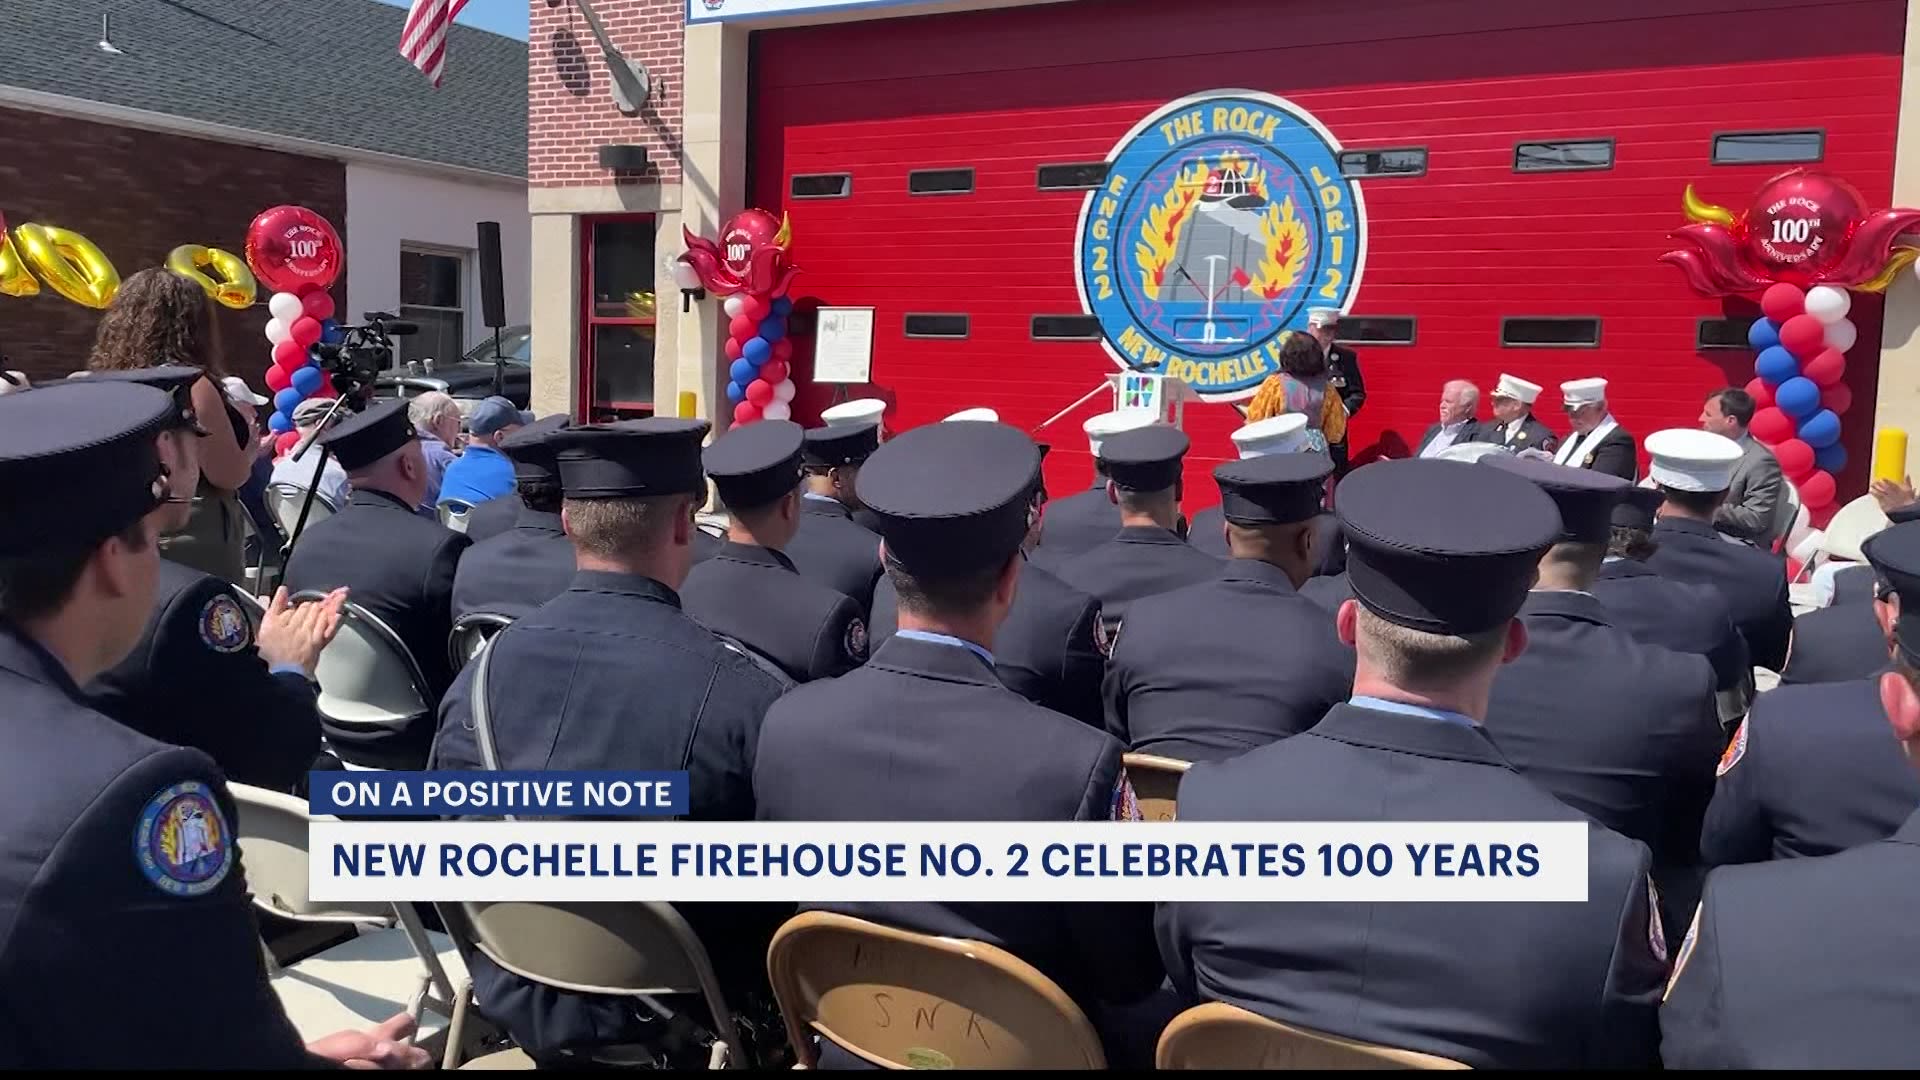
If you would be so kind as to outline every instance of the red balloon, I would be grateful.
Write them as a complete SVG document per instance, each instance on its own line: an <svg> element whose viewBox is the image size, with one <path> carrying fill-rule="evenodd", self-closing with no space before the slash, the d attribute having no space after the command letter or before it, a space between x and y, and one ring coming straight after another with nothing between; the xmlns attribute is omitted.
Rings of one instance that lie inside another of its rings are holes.
<svg viewBox="0 0 1920 1080"><path fill-rule="evenodd" d="M1802 365L1800 373L1810 379L1823 388L1827 388L1839 383L1844 377L1846 366L1844 354L1834 349L1829 348L1823 350Z"/></svg>
<svg viewBox="0 0 1920 1080"><path fill-rule="evenodd" d="M1791 319L1805 313L1805 292L1797 286L1781 281L1769 287L1762 295L1761 307L1767 318L1782 326Z"/></svg>
<svg viewBox="0 0 1920 1080"><path fill-rule="evenodd" d="M766 317L771 309L771 305L764 297L754 294L743 294L743 307L742 314L758 322Z"/></svg>
<svg viewBox="0 0 1920 1080"><path fill-rule="evenodd" d="M1789 319L1780 328L1780 342L1795 358L1805 361L1813 359L1826 349L1825 341L1826 327L1813 316L1802 314Z"/></svg>
<svg viewBox="0 0 1920 1080"><path fill-rule="evenodd" d="M750 318L744 314L734 317L729 324L730 337L743 342L757 335L758 329L758 321Z"/></svg>
<svg viewBox="0 0 1920 1080"><path fill-rule="evenodd" d="M777 385L789 376L790 370L788 364L775 360L769 359L762 366L757 376L771 385Z"/></svg>
<svg viewBox="0 0 1920 1080"><path fill-rule="evenodd" d="M1763 409L1773 407L1775 403L1773 389L1764 379L1756 377L1747 384L1744 389L1753 400L1757 409Z"/></svg>
<svg viewBox="0 0 1920 1080"><path fill-rule="evenodd" d="M1798 484L1815 470L1815 458L1813 449L1799 438L1790 438L1776 444L1771 448L1785 476Z"/></svg>
<svg viewBox="0 0 1920 1080"><path fill-rule="evenodd" d="M291 370L281 367L277 362L269 366L265 373L264 380L271 392L276 393L290 386L291 376Z"/></svg>
<svg viewBox="0 0 1920 1080"><path fill-rule="evenodd" d="M299 441L302 435L297 431L287 431L277 436L274 443L276 456L285 456Z"/></svg>
<svg viewBox="0 0 1920 1080"><path fill-rule="evenodd" d="M774 398L773 385L764 378L757 378L748 384L745 393L747 402L752 404L757 410L762 408Z"/></svg>
<svg viewBox="0 0 1920 1080"><path fill-rule="evenodd" d="M1749 432L1762 443L1771 446L1794 437L1796 430L1793 420L1783 411L1776 407L1771 406L1757 410L1749 427Z"/></svg>
<svg viewBox="0 0 1920 1080"><path fill-rule="evenodd" d="M322 321L332 318L335 313L335 305L330 295L323 289L317 289L302 297L302 303L305 314L315 320Z"/></svg>
<svg viewBox="0 0 1920 1080"><path fill-rule="evenodd" d="M1833 504L1837 494L1836 482L1831 474L1822 470L1817 470L1803 481L1797 483L1796 487L1803 503L1808 509L1816 511Z"/></svg>
<svg viewBox="0 0 1920 1080"><path fill-rule="evenodd" d="M303 353L319 341L323 331L318 321L309 316L303 316L294 321L289 328L290 340L298 344Z"/></svg>
<svg viewBox="0 0 1920 1080"><path fill-rule="evenodd" d="M1745 254L1781 282L1815 283L1845 257L1849 239L1864 217L1864 199L1851 185L1834 176L1794 169L1769 181L1758 193L1745 219Z"/></svg>
<svg viewBox="0 0 1920 1080"><path fill-rule="evenodd" d="M743 343L742 339L730 336L726 342L724 347L726 358L730 361L741 359L743 350Z"/></svg>
<svg viewBox="0 0 1920 1080"><path fill-rule="evenodd" d="M290 338L274 344L272 351L275 366L285 369L290 376L292 371L307 364L307 349Z"/></svg>
<svg viewBox="0 0 1920 1080"><path fill-rule="evenodd" d="M1853 402L1853 392L1845 383L1837 383L1822 390L1820 403L1823 408L1829 409L1837 415L1845 415Z"/></svg>
<svg viewBox="0 0 1920 1080"><path fill-rule="evenodd" d="M735 424L745 424L754 422L760 419L760 408L749 401L742 401L736 404L733 414Z"/></svg>
<svg viewBox="0 0 1920 1080"><path fill-rule="evenodd" d="M303 287L325 289L334 283L344 264L344 250L338 234L325 218L305 207L282 205L265 210L252 221L246 237L246 260L259 282L273 291L300 293Z"/></svg>
<svg viewBox="0 0 1920 1080"><path fill-rule="evenodd" d="M791 339L783 337L780 341L773 343L770 359L784 363L791 363L794 347Z"/></svg>

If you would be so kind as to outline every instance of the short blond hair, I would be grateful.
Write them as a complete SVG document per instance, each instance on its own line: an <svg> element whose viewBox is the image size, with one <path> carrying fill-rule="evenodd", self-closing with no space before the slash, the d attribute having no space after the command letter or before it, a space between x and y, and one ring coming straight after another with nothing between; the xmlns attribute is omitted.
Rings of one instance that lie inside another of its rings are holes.
<svg viewBox="0 0 1920 1080"><path fill-rule="evenodd" d="M1439 634L1410 628L1388 621L1361 605L1356 618L1356 649L1386 682L1405 689L1418 690L1451 686L1475 674L1477 670L1497 660L1506 640L1507 624L1468 635Z"/></svg>

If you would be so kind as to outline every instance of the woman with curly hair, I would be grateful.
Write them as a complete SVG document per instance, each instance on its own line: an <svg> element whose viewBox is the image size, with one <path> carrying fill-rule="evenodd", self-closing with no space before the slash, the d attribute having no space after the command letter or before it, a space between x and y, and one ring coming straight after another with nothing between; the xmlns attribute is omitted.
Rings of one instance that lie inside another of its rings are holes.
<svg viewBox="0 0 1920 1080"><path fill-rule="evenodd" d="M244 581L244 510L236 494L249 478L258 440L250 422L229 403L218 381L226 374L212 318L211 301L199 286L165 269L151 268L127 277L100 321L88 368L94 371L131 370L182 363L200 368L207 374L190 388L195 412L208 436L197 440L202 477L186 529L160 540L163 557L234 583Z"/></svg>
<svg viewBox="0 0 1920 1080"><path fill-rule="evenodd" d="M1338 393L1328 393L1328 369L1325 353L1314 337L1306 333L1295 332L1288 335L1280 350L1279 360L1280 372L1264 380L1249 405L1246 418L1251 422L1291 413L1304 414L1308 421L1308 447L1326 453L1328 444L1343 441L1345 432L1346 412Z"/></svg>

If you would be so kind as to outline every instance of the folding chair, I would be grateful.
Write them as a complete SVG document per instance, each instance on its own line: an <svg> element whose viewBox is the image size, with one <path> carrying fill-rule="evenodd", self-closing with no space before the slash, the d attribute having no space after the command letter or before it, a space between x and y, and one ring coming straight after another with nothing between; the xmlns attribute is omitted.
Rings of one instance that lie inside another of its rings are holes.
<svg viewBox="0 0 1920 1080"><path fill-rule="evenodd" d="M1191 763L1160 756L1137 753L1128 753L1123 756L1123 763L1144 817L1148 821L1175 821L1178 785Z"/></svg>
<svg viewBox="0 0 1920 1080"><path fill-rule="evenodd" d="M1851 501L1834 514L1823 531L1821 550L1827 556L1860 563L1867 562L1860 546L1869 538L1890 526L1891 522L1871 495L1863 495Z"/></svg>
<svg viewBox="0 0 1920 1080"><path fill-rule="evenodd" d="M892 1068L1020 1068L1105 1069L1106 1063L1100 1040L1080 1008L1051 980L1020 958L986 943L914 933L828 912L806 912L788 921L776 934L769 949L769 975L793 1048L806 1068L819 1059L811 1036L818 1034L872 1064Z"/></svg>
<svg viewBox="0 0 1920 1080"><path fill-rule="evenodd" d="M1376 1045L1322 1033L1272 1020L1231 1005L1214 1001L1182 1012L1164 1029L1157 1046L1156 1067L1161 1070L1274 1069L1467 1069L1467 1065L1437 1056Z"/></svg>
<svg viewBox="0 0 1920 1080"><path fill-rule="evenodd" d="M282 968L262 945L273 987L303 1038L310 1040L339 1030L370 1027L403 1010L421 1022L420 1039L424 1042L449 1030L454 1013L454 977L465 981L465 963L447 936L427 931L409 904L316 904L308 899L308 828L314 822L335 819L309 815L305 801L286 794L240 784L228 784L237 804L236 832L252 902L264 912L300 923L347 925L361 930L355 938ZM434 1024L423 1013L429 1008L447 1023Z"/></svg>
<svg viewBox="0 0 1920 1080"><path fill-rule="evenodd" d="M479 653L499 631L510 625L513 620L509 617L490 613L470 613L460 617L451 628L448 650L453 671L457 673Z"/></svg>
<svg viewBox="0 0 1920 1080"><path fill-rule="evenodd" d="M466 534L474 505L463 500L449 499L439 503L436 509L440 522L449 529L459 533Z"/></svg>
<svg viewBox="0 0 1920 1080"><path fill-rule="evenodd" d="M404 643L383 621L350 600L343 605L341 626L335 638L321 653L315 677L319 683L318 710L328 744L345 764L377 768L423 768L427 739L411 738L422 724L432 724L434 715L426 680ZM296 604L322 599L327 593L306 589L290 598ZM406 750L393 750L395 744L407 746Z"/></svg>
<svg viewBox="0 0 1920 1080"><path fill-rule="evenodd" d="M301 485L283 481L269 484L265 496L265 502L272 517L286 537L292 538L298 525L302 508L305 503L308 489ZM311 527L339 510L326 495L315 491L312 508L308 513L307 525Z"/></svg>

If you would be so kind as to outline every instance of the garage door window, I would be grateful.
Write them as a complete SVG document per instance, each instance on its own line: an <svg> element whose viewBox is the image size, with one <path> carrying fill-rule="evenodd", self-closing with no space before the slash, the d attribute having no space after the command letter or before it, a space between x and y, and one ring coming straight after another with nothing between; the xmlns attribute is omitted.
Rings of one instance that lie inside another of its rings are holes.
<svg viewBox="0 0 1920 1080"><path fill-rule="evenodd" d="M1104 184L1108 176L1109 166L1105 161L1079 164L1040 165L1037 170L1037 189L1044 191L1073 191L1097 189Z"/></svg>
<svg viewBox="0 0 1920 1080"><path fill-rule="evenodd" d="M587 218L583 225L584 314L582 347L584 404L589 418L650 415L653 409L655 358L655 222L651 216Z"/></svg>
<svg viewBox="0 0 1920 1080"><path fill-rule="evenodd" d="M1600 342L1600 319L1588 317L1520 317L1505 319L1502 324L1501 344L1506 347L1597 347Z"/></svg>
<svg viewBox="0 0 1920 1080"><path fill-rule="evenodd" d="M1417 327L1415 317L1371 316L1356 316L1342 315L1337 325L1336 341L1346 344L1390 345L1413 345L1416 340Z"/></svg>
<svg viewBox="0 0 1920 1080"><path fill-rule="evenodd" d="M1614 164L1614 143L1612 139L1595 139L1533 142L1522 143L1516 146L1514 172L1552 172L1609 170Z"/></svg>
<svg viewBox="0 0 1920 1080"><path fill-rule="evenodd" d="M1696 348L1701 350L1718 349L1750 349L1749 333L1755 318L1703 318L1698 321L1696 332Z"/></svg>
<svg viewBox="0 0 1920 1080"><path fill-rule="evenodd" d="M1732 164L1820 162L1824 155L1824 132L1817 130L1740 132L1718 134L1713 137L1712 164Z"/></svg>
<svg viewBox="0 0 1920 1080"><path fill-rule="evenodd" d="M909 176L909 193L917 195L937 195L970 193L974 190L975 176L972 167L913 171Z"/></svg>
<svg viewBox="0 0 1920 1080"><path fill-rule="evenodd" d="M429 359L441 362L458 361L464 354L465 313L464 308L464 253L403 244L400 254L400 318L419 324L420 333L395 339L398 362Z"/></svg>
<svg viewBox="0 0 1920 1080"><path fill-rule="evenodd" d="M1400 148L1401 149L1354 150L1343 152L1339 158L1342 175L1350 178L1415 177L1424 175L1427 167L1427 151L1423 148Z"/></svg>

